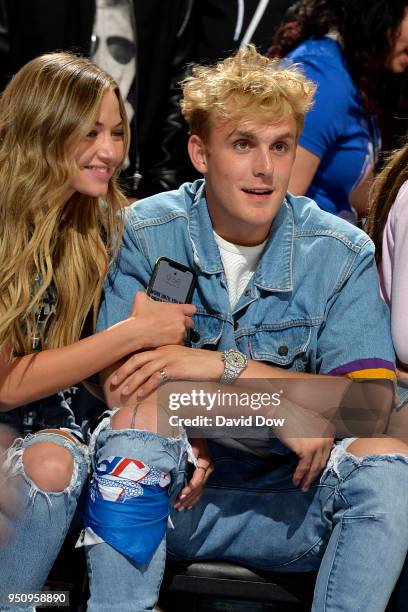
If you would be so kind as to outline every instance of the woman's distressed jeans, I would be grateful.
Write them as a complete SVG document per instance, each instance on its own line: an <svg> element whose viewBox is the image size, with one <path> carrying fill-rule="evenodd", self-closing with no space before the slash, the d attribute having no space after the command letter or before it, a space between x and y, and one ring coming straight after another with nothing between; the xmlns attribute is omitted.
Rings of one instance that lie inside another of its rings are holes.
<svg viewBox="0 0 408 612"><path fill-rule="evenodd" d="M25 593L41 591L50 570L69 530L77 507L79 498L88 476L88 451L85 445L74 443L59 435L40 432L17 440L8 452L7 463L11 474L20 475L22 482L22 507L14 526L14 531L6 546L0 546L0 592L4 601L6 593ZM44 492L25 473L22 456L25 448L43 441L53 442L66 448L72 454L74 467L71 480L67 488L60 492ZM33 611L33 606L8 606L2 602L0 611Z"/></svg>

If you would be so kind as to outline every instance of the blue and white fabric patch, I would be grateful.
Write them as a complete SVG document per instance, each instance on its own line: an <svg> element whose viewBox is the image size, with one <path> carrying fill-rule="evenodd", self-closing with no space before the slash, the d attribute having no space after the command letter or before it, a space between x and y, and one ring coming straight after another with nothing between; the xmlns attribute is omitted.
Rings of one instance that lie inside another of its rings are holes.
<svg viewBox="0 0 408 612"><path fill-rule="evenodd" d="M170 508L167 488L171 481L170 475L144 463L138 459L114 456L110 456L100 461L97 465L90 484L85 520L85 531L89 529L111 546L138 564L143 566L148 564L165 534Z"/></svg>

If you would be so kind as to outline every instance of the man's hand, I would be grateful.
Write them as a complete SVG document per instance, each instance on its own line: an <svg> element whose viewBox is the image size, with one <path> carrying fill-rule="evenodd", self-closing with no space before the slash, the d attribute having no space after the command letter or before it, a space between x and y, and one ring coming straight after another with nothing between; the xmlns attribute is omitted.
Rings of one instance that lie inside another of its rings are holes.
<svg viewBox="0 0 408 612"><path fill-rule="evenodd" d="M160 372L164 372L168 381L183 380L191 381L206 380L219 381L224 371L224 366L220 352L171 345L161 347L151 351L135 354L126 361L112 376L108 381L117 388L126 403L130 401L145 397L156 389L163 383L164 379Z"/></svg>
<svg viewBox="0 0 408 612"><path fill-rule="evenodd" d="M174 506L175 510L182 511L185 509L191 509L200 499L203 493L204 487L208 479L215 469L208 451L206 440L201 438L191 438L190 441L194 454L197 460L197 464L191 479L187 484L180 492L177 500Z"/></svg>
<svg viewBox="0 0 408 612"><path fill-rule="evenodd" d="M313 482L319 474L326 466L329 455L333 445L333 438L289 438L281 441L287 446L299 457L299 462L293 476L293 484L300 487L303 492L307 492Z"/></svg>
<svg viewBox="0 0 408 612"><path fill-rule="evenodd" d="M285 416L285 425L281 428L276 428L275 432L280 441L293 451L300 459L293 476L293 483L304 492L308 491L312 483L326 466L330 452L333 446L334 434L335 429L331 417L331 410L326 414L319 414L312 410L304 408L297 404L285 399L281 402L280 410Z"/></svg>

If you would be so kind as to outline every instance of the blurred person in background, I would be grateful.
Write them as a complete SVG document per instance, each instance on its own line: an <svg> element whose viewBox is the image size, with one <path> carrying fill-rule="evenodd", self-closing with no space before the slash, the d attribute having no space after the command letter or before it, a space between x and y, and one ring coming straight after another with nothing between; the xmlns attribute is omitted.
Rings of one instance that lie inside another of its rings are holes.
<svg viewBox="0 0 408 612"><path fill-rule="evenodd" d="M194 61L211 62L226 57L241 46L251 43L255 45L261 53L265 53L270 47L271 37L281 22L288 8L292 5L294 0L224 0L195 0L196 40L194 55Z"/></svg>
<svg viewBox="0 0 408 612"><path fill-rule="evenodd" d="M408 257L408 142L404 147L393 152L388 158L383 170L375 178L370 195L370 205L365 229L372 239L376 248L376 259L379 271L381 290L382 295L391 312L391 329L393 342L397 357L399 387L400 409L408 399L408 269L407 265ZM404 435L408 435L408 431L404 431Z"/></svg>
<svg viewBox="0 0 408 612"><path fill-rule="evenodd" d="M407 108L406 81L405 71L408 66L408 2L404 0L300 0L288 12L284 23L278 30L270 53L301 65L306 75L318 84L315 107L307 117L304 130L300 138L295 164L288 190L298 195L305 194L314 199L322 209L352 221L365 216L368 202L368 193L380 145L379 121L388 121L398 108L398 101Z"/></svg>
<svg viewBox="0 0 408 612"><path fill-rule="evenodd" d="M370 196L370 205L365 229L373 240L376 247L376 258L380 277L381 293L391 312L391 333L397 357L398 400L390 422L390 434L408 438L407 416L408 404L408 271L407 263L408 259L408 141L404 146L389 155L383 169L374 181ZM408 561L405 565L394 596L392 611L405 612L408 594Z"/></svg>

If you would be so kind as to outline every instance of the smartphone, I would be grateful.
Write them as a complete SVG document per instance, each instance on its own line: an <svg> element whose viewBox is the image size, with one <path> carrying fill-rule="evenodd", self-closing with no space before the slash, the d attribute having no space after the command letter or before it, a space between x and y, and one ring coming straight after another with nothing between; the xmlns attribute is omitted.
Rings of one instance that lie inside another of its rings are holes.
<svg viewBox="0 0 408 612"><path fill-rule="evenodd" d="M156 262L146 292L153 299L159 301L175 303L190 303L194 287L196 275L194 271L187 266L166 257L159 257Z"/></svg>

